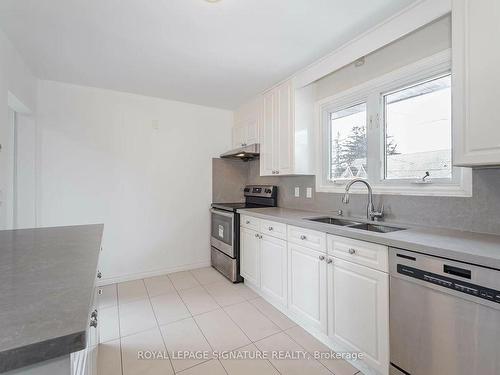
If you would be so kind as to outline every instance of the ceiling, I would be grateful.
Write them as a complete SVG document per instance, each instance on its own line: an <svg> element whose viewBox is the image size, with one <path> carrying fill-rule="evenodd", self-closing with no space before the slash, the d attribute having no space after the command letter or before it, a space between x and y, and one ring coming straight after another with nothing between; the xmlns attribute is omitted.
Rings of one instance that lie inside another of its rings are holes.
<svg viewBox="0 0 500 375"><path fill-rule="evenodd" d="M222 0L216 3L198 0L1 0L0 5L0 26L39 78L117 90L222 108L233 109L251 97L333 50L340 45L413 2L408 0Z"/></svg>

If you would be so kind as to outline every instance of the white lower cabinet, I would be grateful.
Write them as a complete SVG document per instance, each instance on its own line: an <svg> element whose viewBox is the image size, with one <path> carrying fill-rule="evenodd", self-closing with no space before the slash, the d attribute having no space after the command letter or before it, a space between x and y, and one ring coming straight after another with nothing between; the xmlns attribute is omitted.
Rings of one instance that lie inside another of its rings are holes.
<svg viewBox="0 0 500 375"><path fill-rule="evenodd" d="M275 304L283 306L287 306L287 248L286 241L281 239L275 238L268 235L262 235L261 242L261 283L260 281L261 292L271 301Z"/></svg>
<svg viewBox="0 0 500 375"><path fill-rule="evenodd" d="M383 272L336 258L334 258L328 269L328 337L346 350L364 353L364 362L382 374L388 374L389 368L389 275Z"/></svg>
<svg viewBox="0 0 500 375"><path fill-rule="evenodd" d="M255 287L260 288L261 255L260 242L260 234L253 230L241 227L240 232L240 274Z"/></svg>
<svg viewBox="0 0 500 375"><path fill-rule="evenodd" d="M294 318L309 326L326 333L327 321L327 281L326 270L327 266L324 253L291 243L288 243L288 307Z"/></svg>
<svg viewBox="0 0 500 375"><path fill-rule="evenodd" d="M370 373L381 375L389 375L389 276L387 272L387 246L336 236L292 226L286 226L287 240L282 239L284 230L274 231L281 224L262 220L253 226L259 226L259 231L243 227L240 231L241 245L241 274L262 297L274 305L296 322L328 344L332 350L363 353L361 369L371 368ZM248 219L246 226L252 225L252 219Z"/></svg>

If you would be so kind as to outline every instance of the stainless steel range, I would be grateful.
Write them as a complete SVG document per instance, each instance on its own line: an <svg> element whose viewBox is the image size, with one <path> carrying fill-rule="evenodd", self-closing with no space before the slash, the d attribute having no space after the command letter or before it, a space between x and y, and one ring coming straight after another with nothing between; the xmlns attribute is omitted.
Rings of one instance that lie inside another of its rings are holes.
<svg viewBox="0 0 500 375"><path fill-rule="evenodd" d="M244 189L245 202L237 203L213 203L211 210L211 262L212 266L234 283L243 281L240 272L240 219L237 209L245 209L269 207L277 207L277 186L267 185L248 185Z"/></svg>

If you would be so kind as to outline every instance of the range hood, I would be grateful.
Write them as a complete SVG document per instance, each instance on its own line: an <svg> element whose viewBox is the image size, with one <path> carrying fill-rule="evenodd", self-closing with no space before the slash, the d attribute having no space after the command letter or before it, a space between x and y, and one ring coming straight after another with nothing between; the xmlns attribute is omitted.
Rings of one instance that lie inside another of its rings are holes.
<svg viewBox="0 0 500 375"><path fill-rule="evenodd" d="M221 158L226 158L237 159L245 161L252 160L260 155L260 144L256 143L250 145L235 149L227 152L220 155Z"/></svg>

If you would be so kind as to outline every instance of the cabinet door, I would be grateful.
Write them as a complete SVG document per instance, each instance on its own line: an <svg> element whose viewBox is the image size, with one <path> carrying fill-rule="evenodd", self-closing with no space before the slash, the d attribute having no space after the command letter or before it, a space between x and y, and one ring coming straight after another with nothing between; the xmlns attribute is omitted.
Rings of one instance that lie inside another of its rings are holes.
<svg viewBox="0 0 500 375"><path fill-rule="evenodd" d="M246 127L241 124L237 124L233 127L232 131L233 133L233 148L237 148L241 147L245 144L246 134Z"/></svg>
<svg viewBox="0 0 500 375"><path fill-rule="evenodd" d="M293 173L293 162L294 134L292 107L292 86L290 80L277 88L277 119L278 135L274 147L276 152L278 171L279 174L289 174Z"/></svg>
<svg viewBox="0 0 500 375"><path fill-rule="evenodd" d="M261 176L265 176L274 175L277 169L275 153L276 153L274 145L277 139L276 132L276 90L272 90L264 94L263 99L262 128L261 146L260 155L260 172Z"/></svg>
<svg viewBox="0 0 500 375"><path fill-rule="evenodd" d="M286 241L267 235L262 235L261 244L261 292L274 303L281 305L285 307L287 303L287 250Z"/></svg>
<svg viewBox="0 0 500 375"><path fill-rule="evenodd" d="M259 233L255 231L245 228L240 228L240 273L245 279L256 287L260 288L260 254L261 250L260 248L261 242Z"/></svg>
<svg viewBox="0 0 500 375"><path fill-rule="evenodd" d="M257 114L255 119L250 119L246 125L246 138L245 143L248 145L252 144L259 143L258 119L258 115Z"/></svg>
<svg viewBox="0 0 500 375"><path fill-rule="evenodd" d="M288 301L289 311L299 320L304 324L320 330L326 333L327 301L327 292L326 287L327 281L325 255L323 253L294 244L288 243Z"/></svg>
<svg viewBox="0 0 500 375"><path fill-rule="evenodd" d="M358 351L364 353L364 361L382 374L388 374L389 368L389 275L383 272L335 258L333 258L333 262L329 264L328 275L328 336L347 351Z"/></svg>
<svg viewBox="0 0 500 375"><path fill-rule="evenodd" d="M500 34L500 2L496 0L454 0L452 8L452 28L453 92L452 96L453 104L453 163L457 166L477 166L500 165L500 113L497 108L498 97L500 96L500 49L493 46L491 37Z"/></svg>

